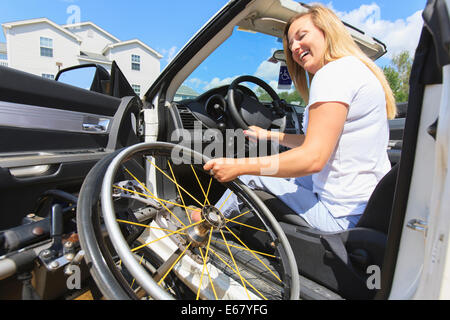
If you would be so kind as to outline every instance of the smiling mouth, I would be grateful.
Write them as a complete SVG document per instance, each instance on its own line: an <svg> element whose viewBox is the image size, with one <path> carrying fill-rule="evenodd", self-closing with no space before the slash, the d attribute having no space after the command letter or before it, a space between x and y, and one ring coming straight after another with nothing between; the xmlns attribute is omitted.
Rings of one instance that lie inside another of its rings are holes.
<svg viewBox="0 0 450 320"><path fill-rule="evenodd" d="M299 57L301 61L307 54L311 53L309 51L304 51Z"/></svg>

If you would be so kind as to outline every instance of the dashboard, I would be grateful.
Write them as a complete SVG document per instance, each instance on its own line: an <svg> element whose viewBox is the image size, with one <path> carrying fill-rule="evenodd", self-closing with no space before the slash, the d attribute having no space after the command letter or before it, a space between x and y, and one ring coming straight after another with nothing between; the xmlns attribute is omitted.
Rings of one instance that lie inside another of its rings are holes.
<svg viewBox="0 0 450 320"><path fill-rule="evenodd" d="M238 129L232 118L228 109L227 95L229 86L223 86L209 90L206 92L194 99L188 99L175 102L172 104L173 116L179 121L175 121L177 129L183 129L192 130L201 123L202 129L218 129L222 131L229 129ZM286 127L284 131L287 133L302 133L302 115L301 108L295 105L285 104L284 109L286 116ZM239 106L244 96L246 96L259 101L254 92L245 86L239 86L235 96L237 106ZM263 119L264 115L254 115L255 120L259 116L260 123L268 123ZM266 110L272 110L271 103L263 102L259 102L268 108ZM275 129L271 127L267 129ZM264 125L259 126L264 127Z"/></svg>

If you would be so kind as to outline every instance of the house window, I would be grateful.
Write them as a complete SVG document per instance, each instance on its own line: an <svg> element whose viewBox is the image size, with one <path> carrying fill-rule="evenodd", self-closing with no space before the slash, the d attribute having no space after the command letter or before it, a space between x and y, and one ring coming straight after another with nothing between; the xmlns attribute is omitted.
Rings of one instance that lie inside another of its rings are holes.
<svg viewBox="0 0 450 320"><path fill-rule="evenodd" d="M52 74L42 74L42 77L47 79L54 80L55 78L56 77Z"/></svg>
<svg viewBox="0 0 450 320"><path fill-rule="evenodd" d="M142 86L138 85L133 84L132 87L135 92L138 96L140 96L141 88L141 87Z"/></svg>
<svg viewBox="0 0 450 320"><path fill-rule="evenodd" d="M131 66L132 70L140 71L140 56L138 55L132 55L131 62Z"/></svg>
<svg viewBox="0 0 450 320"><path fill-rule="evenodd" d="M0 60L7 60L8 58L6 53L0 53Z"/></svg>
<svg viewBox="0 0 450 320"><path fill-rule="evenodd" d="M53 57L53 40L49 38L41 37L40 38L40 52L41 56L49 57Z"/></svg>

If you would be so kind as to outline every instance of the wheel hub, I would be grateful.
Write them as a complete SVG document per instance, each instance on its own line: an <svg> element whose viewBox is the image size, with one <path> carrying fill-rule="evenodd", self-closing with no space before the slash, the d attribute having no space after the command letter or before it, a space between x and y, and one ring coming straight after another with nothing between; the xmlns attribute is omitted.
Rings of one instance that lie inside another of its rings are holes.
<svg viewBox="0 0 450 320"><path fill-rule="evenodd" d="M225 224L225 218L218 208L210 205L202 207L201 217L202 215L203 222L191 228L187 231L188 236L192 242L192 245L196 247L201 247L206 245L208 239L208 235L211 230L218 230L222 229Z"/></svg>

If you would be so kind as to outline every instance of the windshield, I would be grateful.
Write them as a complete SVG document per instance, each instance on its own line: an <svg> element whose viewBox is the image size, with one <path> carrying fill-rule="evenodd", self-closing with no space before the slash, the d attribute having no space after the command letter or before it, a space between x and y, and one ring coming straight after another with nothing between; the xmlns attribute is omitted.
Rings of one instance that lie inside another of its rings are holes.
<svg viewBox="0 0 450 320"><path fill-rule="evenodd" d="M265 81L279 94L280 98L284 99L289 103L299 105L304 103L292 84L288 89L279 87L278 83L280 72L281 63L271 59L274 52L283 48L281 39L271 36L259 33L243 31L236 27L232 35L207 58L184 82L177 92L174 98L175 101L187 99L192 99L209 90L222 86L231 84L233 80L242 75L251 75L259 78ZM260 101L271 101L269 95L260 87L250 83L242 83L248 86L256 95Z"/></svg>

